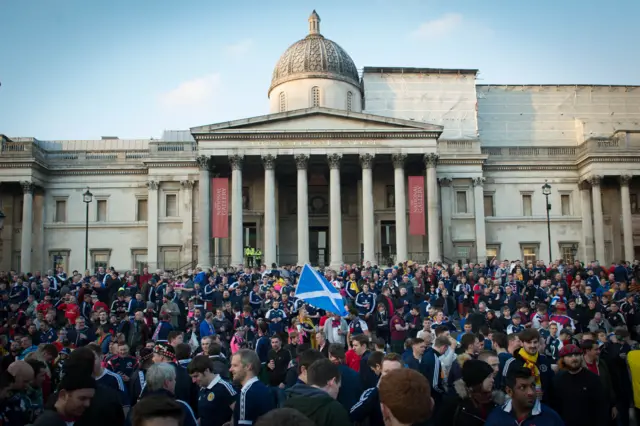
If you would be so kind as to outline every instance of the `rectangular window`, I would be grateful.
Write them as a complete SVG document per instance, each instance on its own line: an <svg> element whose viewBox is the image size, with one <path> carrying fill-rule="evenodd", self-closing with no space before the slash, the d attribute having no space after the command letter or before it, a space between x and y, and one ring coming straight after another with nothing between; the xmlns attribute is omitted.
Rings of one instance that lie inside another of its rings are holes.
<svg viewBox="0 0 640 426"><path fill-rule="evenodd" d="M97 214L96 221L99 222L106 222L107 220L107 200L97 200Z"/></svg>
<svg viewBox="0 0 640 426"><path fill-rule="evenodd" d="M102 250L97 250L95 251L91 251L92 264L95 272L101 267L108 268L110 256L110 252Z"/></svg>
<svg viewBox="0 0 640 426"><path fill-rule="evenodd" d="M523 262L524 264L535 263L537 259L538 246L534 245L523 245L522 248L522 254Z"/></svg>
<svg viewBox="0 0 640 426"><path fill-rule="evenodd" d="M62 223L66 222L66 200L56 200L55 203L55 213L54 222Z"/></svg>
<svg viewBox="0 0 640 426"><path fill-rule="evenodd" d="M577 249L577 245L571 244L564 244L560 246L561 252L561 254L565 264L568 265L572 265L575 260L574 249Z"/></svg>
<svg viewBox="0 0 640 426"><path fill-rule="evenodd" d="M138 222L142 222L147 221L148 207L148 200L146 199L138 199L137 202L137 210L136 215L137 215L136 219Z"/></svg>
<svg viewBox="0 0 640 426"><path fill-rule="evenodd" d="M562 216L570 216L571 214L570 194L561 194L561 212Z"/></svg>
<svg viewBox="0 0 640 426"><path fill-rule="evenodd" d="M532 195L528 194L523 194L522 196L522 200L523 216L532 216Z"/></svg>
<svg viewBox="0 0 640 426"><path fill-rule="evenodd" d="M484 213L485 217L491 217L495 215L494 210L494 199L493 195L486 195L485 193L484 198Z"/></svg>
<svg viewBox="0 0 640 426"><path fill-rule="evenodd" d="M178 213L177 194L166 194L165 202L166 202L165 216L168 217L177 217Z"/></svg>
<svg viewBox="0 0 640 426"><path fill-rule="evenodd" d="M492 260L495 259L499 259L499 246L487 246L486 250L487 256L486 264L489 265Z"/></svg>
<svg viewBox="0 0 640 426"><path fill-rule="evenodd" d="M469 244L457 244L454 248L455 252L455 256L454 260L458 262L459 263L465 263L469 261L471 250L471 245Z"/></svg>
<svg viewBox="0 0 640 426"><path fill-rule="evenodd" d="M146 266L147 268L147 250L132 250L132 259L133 269L138 269L138 271L142 271Z"/></svg>
<svg viewBox="0 0 640 426"><path fill-rule="evenodd" d="M68 264L69 260L70 250L59 250L57 251L53 251L49 252L49 264L51 268L55 271L59 268L63 268L64 271L68 271Z"/></svg>
<svg viewBox="0 0 640 426"><path fill-rule="evenodd" d="M168 271L172 271L177 270L180 266L180 250L177 248L163 248L162 251L163 270Z"/></svg>
<svg viewBox="0 0 640 426"><path fill-rule="evenodd" d="M456 194L456 213L460 214L464 214L468 212L467 205L467 192L465 191L457 191Z"/></svg>

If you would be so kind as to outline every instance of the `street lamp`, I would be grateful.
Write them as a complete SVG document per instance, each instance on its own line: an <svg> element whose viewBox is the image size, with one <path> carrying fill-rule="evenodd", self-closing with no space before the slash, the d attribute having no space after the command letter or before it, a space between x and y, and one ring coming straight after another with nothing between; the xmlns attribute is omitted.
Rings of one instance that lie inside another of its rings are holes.
<svg viewBox="0 0 640 426"><path fill-rule="evenodd" d="M86 205L86 213L85 236L85 272L88 268L88 241L89 219L89 205L92 201L93 195L90 191L88 186L83 194L83 201Z"/></svg>
<svg viewBox="0 0 640 426"><path fill-rule="evenodd" d="M548 238L548 242L549 258L551 264L552 262L552 253L551 240L550 219L550 215L551 205L549 202L549 197L551 193L551 187L545 179L545 183L542 187L542 192L546 198L546 208L547 224Z"/></svg>

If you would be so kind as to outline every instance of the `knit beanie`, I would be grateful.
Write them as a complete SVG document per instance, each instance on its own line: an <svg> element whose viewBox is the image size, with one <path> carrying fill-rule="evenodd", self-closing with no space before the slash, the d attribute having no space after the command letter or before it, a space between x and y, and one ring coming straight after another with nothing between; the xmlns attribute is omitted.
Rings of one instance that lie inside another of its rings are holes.
<svg viewBox="0 0 640 426"><path fill-rule="evenodd" d="M462 368L462 378L464 382L468 387L472 387L480 384L488 377L494 372L492 367L486 362L474 359L465 361Z"/></svg>

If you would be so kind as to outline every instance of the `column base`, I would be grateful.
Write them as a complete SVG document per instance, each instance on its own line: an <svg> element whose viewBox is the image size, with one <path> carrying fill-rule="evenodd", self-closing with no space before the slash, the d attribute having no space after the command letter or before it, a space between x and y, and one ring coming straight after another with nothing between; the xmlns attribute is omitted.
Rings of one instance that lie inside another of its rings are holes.
<svg viewBox="0 0 640 426"><path fill-rule="evenodd" d="M344 263L345 262L339 261L333 261L329 264L329 268L338 272L339 272L340 268Z"/></svg>

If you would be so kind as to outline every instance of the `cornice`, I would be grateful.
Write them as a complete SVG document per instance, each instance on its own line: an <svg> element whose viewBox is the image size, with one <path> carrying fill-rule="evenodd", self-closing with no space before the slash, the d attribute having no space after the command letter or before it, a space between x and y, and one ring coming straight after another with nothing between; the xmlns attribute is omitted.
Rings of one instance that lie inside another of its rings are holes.
<svg viewBox="0 0 640 426"><path fill-rule="evenodd" d="M147 167L173 167L186 168L184 167L191 168L199 168L198 164L195 158L191 161L173 162L169 161L167 162L158 162L157 160L154 162L144 162Z"/></svg>
<svg viewBox="0 0 640 426"><path fill-rule="evenodd" d="M89 222L89 229L99 229L103 228L106 229L129 228L142 228L146 229L148 227L148 223L145 220L140 222ZM84 221L79 222L63 223L45 223L43 228L52 229L84 229L86 225Z"/></svg>
<svg viewBox="0 0 640 426"><path fill-rule="evenodd" d="M508 164L510 165L489 164L485 164L483 167L484 170L491 171L577 171L578 167L574 165L544 165L540 164L522 165Z"/></svg>
<svg viewBox="0 0 640 426"><path fill-rule="evenodd" d="M482 158L466 158L468 159L451 158L447 159L447 158L440 157L438 161L438 166L445 165L479 165L481 166L485 164L485 160Z"/></svg>
<svg viewBox="0 0 640 426"><path fill-rule="evenodd" d="M503 216L493 216L489 217L485 217L485 221L488 222L498 223L501 222L526 222L528 223L533 222L542 223L546 223L547 219L546 216ZM569 222L574 223L582 222L582 218L578 216L550 216L549 221L554 223L561 222Z"/></svg>
<svg viewBox="0 0 640 426"><path fill-rule="evenodd" d="M385 131L349 132L330 132L324 131L302 132L272 132L249 133L245 132L231 133L226 133L220 132L205 134L192 134L196 140L245 140L249 141L258 140L287 140L346 139L437 139L440 133L429 131L415 130L417 131L403 131L391 132Z"/></svg>

